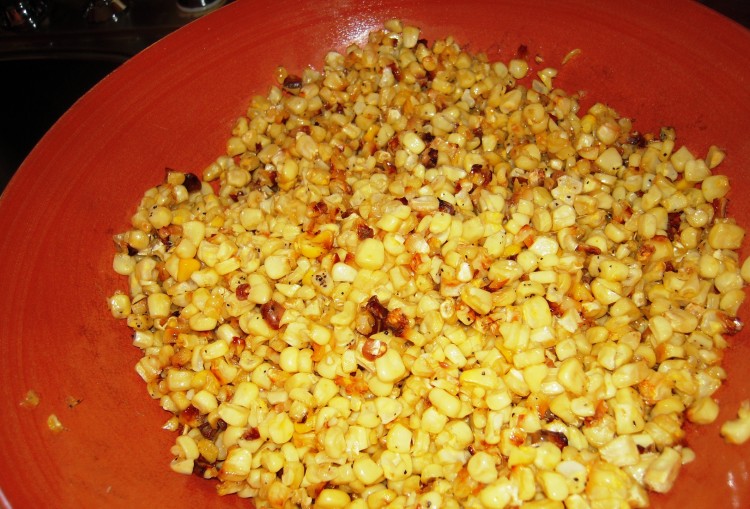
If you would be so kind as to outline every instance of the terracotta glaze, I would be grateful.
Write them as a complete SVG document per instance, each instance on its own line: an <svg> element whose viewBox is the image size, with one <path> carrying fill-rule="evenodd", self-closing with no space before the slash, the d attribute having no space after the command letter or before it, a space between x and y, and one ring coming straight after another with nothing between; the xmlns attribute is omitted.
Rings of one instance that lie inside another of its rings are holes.
<svg viewBox="0 0 750 509"><path fill-rule="evenodd" d="M169 416L150 396L133 368L140 355L124 322L113 319L107 307L107 297L127 283L112 272L113 234L125 230L143 192L163 180L166 168L198 173L222 153L234 119L243 113L252 95L265 95L279 64L299 73L306 66L320 67L326 51L364 38L367 32L393 16L420 27L429 41L451 35L469 50L486 52L490 60L510 60L521 45L546 65L560 69L555 85L584 94L584 108L600 100L634 121L640 132L657 132L663 124L676 127L678 141L702 156L712 143L723 147L728 155L719 170L731 176L730 214L750 229L750 180L746 174L750 161L750 32L693 1L637 0L594 2L583 0L449 0L340 0L255 2L239 0L193 22L128 61L91 90L59 120L28 157L0 199L0 423L0 508L122 508L249 507L248 501L232 496L218 498L214 482L172 473L169 467L174 434L160 429ZM722 408L718 423L704 427L687 426L687 442L698 458L684 468L671 494L653 497L653 507L664 509L717 507L737 509L750 506L750 444L729 447L718 435L719 423L735 417L739 401L750 398L747 366L750 356L749 328L733 337L724 357L729 380L717 395ZM18 405L30 389L40 394L40 404L31 410ZM54 435L46 425L48 415L56 414L66 430ZM581 53L561 66L562 57L575 48ZM746 304L739 315L750 324L750 307ZM69 397L81 401L71 408Z"/></svg>

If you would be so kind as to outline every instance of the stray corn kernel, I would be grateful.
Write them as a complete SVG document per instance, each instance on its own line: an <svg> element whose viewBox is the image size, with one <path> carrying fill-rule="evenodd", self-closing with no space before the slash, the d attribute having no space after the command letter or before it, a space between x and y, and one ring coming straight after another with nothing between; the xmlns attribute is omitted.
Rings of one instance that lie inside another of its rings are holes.
<svg viewBox="0 0 750 509"><path fill-rule="evenodd" d="M728 443L740 445L746 442L750 439L750 400L744 400L741 404L737 413L738 418L733 420L729 420L723 423L721 427L721 434Z"/></svg>
<svg viewBox="0 0 750 509"><path fill-rule="evenodd" d="M32 389L27 392L19 405L25 408L30 409L36 408L40 402L40 396L36 391Z"/></svg>
<svg viewBox="0 0 750 509"><path fill-rule="evenodd" d="M50 414L47 419L47 426L50 431L54 434L58 434L65 430L65 428L59 419L55 414Z"/></svg>

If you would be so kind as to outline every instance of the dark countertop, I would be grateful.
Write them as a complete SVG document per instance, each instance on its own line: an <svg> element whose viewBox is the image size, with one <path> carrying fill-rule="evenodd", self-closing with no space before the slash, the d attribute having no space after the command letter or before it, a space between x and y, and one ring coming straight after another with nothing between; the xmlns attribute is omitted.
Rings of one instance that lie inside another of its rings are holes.
<svg viewBox="0 0 750 509"><path fill-rule="evenodd" d="M90 23L82 16L88 0L45 0L49 6L47 17L36 30L12 31L0 28L0 76L4 77L5 99L3 106L3 121L0 125L0 191L4 188L26 155L49 128L80 96L123 62L162 37L195 19L199 14L189 14L177 8L177 0L126 0L130 7L116 22ZM750 29L750 0L697 0L744 26ZM9 80L7 76L24 76L23 80Z"/></svg>

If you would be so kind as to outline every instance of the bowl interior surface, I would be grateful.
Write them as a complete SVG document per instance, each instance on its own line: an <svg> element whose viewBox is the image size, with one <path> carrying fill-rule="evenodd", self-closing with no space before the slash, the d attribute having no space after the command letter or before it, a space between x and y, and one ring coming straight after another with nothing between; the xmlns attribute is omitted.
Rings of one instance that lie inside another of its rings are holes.
<svg viewBox="0 0 750 509"><path fill-rule="evenodd" d="M640 132L657 132L662 125L675 126L679 142L701 157L712 143L725 148L728 156L720 168L732 181L730 214L750 228L750 180L743 176L750 154L746 138L750 128L750 33L697 3L636 0L613 3L581 0L535 1L398 1L324 0L316 3L238 1L188 25L125 63L88 93L59 120L28 157L0 199L0 279L5 289L0 294L0 411L4 427L0 439L0 504L9 507L204 507L247 507L247 502L235 497L217 498L214 483L172 473L169 467L174 434L159 429L169 416L148 395L133 367L140 356L124 323L111 317L105 300L117 289L125 289L125 280L112 273L113 235L126 229L143 191L161 182L167 168L199 173L223 151L235 117L242 115L252 95L265 95L279 64L298 74L308 64L319 69L326 51L363 40L368 31L395 17L420 27L429 41L451 35L469 50L486 52L490 60L510 60L522 44L545 61L532 69L550 66L560 70L555 84L568 91L584 91L584 108L601 100L632 119ZM750 355L746 331L732 337L724 359L729 378L717 395L722 409L716 424L698 428L688 425L686 442L697 452L697 460L685 466L671 494L653 497L655 508L746 507L750 504L750 444L728 447L717 434L720 422L735 417L739 402L750 397L744 366ZM18 405L29 389L41 394L40 406L28 410ZM55 435L45 425L49 414L56 414L67 430ZM580 55L561 66L564 55L578 47ZM69 396L81 402L72 409L67 403Z"/></svg>

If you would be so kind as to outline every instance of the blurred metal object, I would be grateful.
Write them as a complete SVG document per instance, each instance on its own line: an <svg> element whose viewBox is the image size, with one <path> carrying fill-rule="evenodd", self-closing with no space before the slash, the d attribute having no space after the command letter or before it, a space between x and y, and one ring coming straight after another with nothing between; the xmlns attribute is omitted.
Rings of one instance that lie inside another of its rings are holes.
<svg viewBox="0 0 750 509"><path fill-rule="evenodd" d="M107 22L117 22L127 11L129 7L128 0L89 0L83 16L89 23L96 24Z"/></svg>
<svg viewBox="0 0 750 509"><path fill-rule="evenodd" d="M49 3L45 0L3 0L0 4L2 7L2 17L0 17L0 23L4 29L19 31L37 29L46 18L49 12Z"/></svg>
<svg viewBox="0 0 750 509"><path fill-rule="evenodd" d="M201 14L222 6L225 2L225 0L177 0L177 5L180 10L188 13Z"/></svg>

